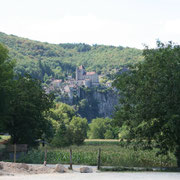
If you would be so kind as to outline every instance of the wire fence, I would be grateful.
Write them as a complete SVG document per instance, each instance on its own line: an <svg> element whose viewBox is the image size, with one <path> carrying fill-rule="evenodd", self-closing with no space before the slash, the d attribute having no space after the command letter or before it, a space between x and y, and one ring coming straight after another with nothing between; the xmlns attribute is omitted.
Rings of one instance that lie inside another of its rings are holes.
<svg viewBox="0 0 180 180"><path fill-rule="evenodd" d="M16 162L16 159L18 159L26 154L27 154L28 150L28 148L27 144L18 144L10 145L0 144L0 161L9 160L7 161L12 161Z"/></svg>

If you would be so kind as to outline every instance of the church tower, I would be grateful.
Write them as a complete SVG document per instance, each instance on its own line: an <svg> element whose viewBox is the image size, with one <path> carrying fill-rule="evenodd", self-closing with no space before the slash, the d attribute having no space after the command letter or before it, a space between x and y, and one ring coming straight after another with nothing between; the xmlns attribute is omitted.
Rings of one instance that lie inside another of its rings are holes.
<svg viewBox="0 0 180 180"><path fill-rule="evenodd" d="M76 81L78 81L79 77L79 71L77 70L79 70L77 66L76 68Z"/></svg>
<svg viewBox="0 0 180 180"><path fill-rule="evenodd" d="M82 65L77 68L76 69L76 81L80 80L84 80L85 78L86 73L85 69L83 65Z"/></svg>

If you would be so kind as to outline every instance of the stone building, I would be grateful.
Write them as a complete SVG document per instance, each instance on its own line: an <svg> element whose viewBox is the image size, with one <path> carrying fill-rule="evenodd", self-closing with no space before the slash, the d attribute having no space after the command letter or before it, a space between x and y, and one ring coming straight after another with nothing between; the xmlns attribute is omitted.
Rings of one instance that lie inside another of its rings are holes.
<svg viewBox="0 0 180 180"><path fill-rule="evenodd" d="M83 65L82 65L77 68L76 69L76 80L78 85L85 85L87 87L94 86L98 86L99 84L99 78L97 73L95 72L86 72L86 71Z"/></svg>

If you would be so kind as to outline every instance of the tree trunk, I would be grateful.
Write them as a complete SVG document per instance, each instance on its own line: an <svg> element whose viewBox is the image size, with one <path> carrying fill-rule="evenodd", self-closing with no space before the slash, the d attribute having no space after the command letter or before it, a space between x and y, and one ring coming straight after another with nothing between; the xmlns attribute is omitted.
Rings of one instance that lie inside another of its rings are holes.
<svg viewBox="0 0 180 180"><path fill-rule="evenodd" d="M176 149L175 155L177 160L177 166L180 167L180 145L178 145Z"/></svg>

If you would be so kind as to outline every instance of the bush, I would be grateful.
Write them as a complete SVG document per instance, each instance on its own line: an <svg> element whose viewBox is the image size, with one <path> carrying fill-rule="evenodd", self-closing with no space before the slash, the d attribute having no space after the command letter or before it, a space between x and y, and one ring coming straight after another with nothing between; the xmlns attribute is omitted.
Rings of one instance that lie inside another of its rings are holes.
<svg viewBox="0 0 180 180"><path fill-rule="evenodd" d="M82 144L87 136L88 123L86 118L74 117L73 117L72 121L70 123L70 128L72 132L73 136L73 143L78 145Z"/></svg>
<svg viewBox="0 0 180 180"><path fill-rule="evenodd" d="M111 130L107 130L104 135L105 139L113 139L114 137L113 132Z"/></svg>
<svg viewBox="0 0 180 180"><path fill-rule="evenodd" d="M112 119L107 118L103 119L105 118L95 118L97 119L93 119L89 126L90 128L89 132L88 133L88 137L91 139L111 139L115 138L116 134L115 136L114 128L112 126Z"/></svg>
<svg viewBox="0 0 180 180"><path fill-rule="evenodd" d="M65 122L61 122L59 125L59 128L58 128L54 137L52 141L52 146L57 147L62 147L69 146L72 142L68 135L68 131L64 123Z"/></svg>

